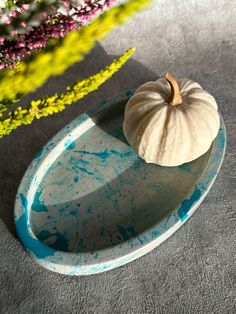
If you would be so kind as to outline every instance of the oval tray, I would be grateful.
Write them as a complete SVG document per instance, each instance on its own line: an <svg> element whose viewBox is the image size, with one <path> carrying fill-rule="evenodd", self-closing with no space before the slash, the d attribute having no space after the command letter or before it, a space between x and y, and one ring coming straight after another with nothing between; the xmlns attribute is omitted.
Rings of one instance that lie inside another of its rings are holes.
<svg viewBox="0 0 236 314"><path fill-rule="evenodd" d="M84 275L102 272L125 264L147 253L165 240L179 228L192 214L200 204L208 192L219 170L224 156L226 141L226 133L223 120L217 137L208 152L193 162L177 167L162 167L146 163L136 155L123 136L122 126L124 106L134 91L129 91L111 99L101 102L86 113L80 116L61 131L38 153L23 178L18 191L15 204L15 221L17 233L22 244L38 263L55 272L72 275Z"/></svg>

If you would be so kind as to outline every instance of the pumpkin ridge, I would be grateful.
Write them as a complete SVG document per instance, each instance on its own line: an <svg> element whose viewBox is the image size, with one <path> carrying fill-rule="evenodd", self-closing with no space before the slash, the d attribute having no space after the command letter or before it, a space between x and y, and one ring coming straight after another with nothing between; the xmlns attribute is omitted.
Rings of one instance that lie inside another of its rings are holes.
<svg viewBox="0 0 236 314"><path fill-rule="evenodd" d="M170 118L173 109L174 110L177 108L173 108L168 106L167 108L167 112L163 128L163 132L161 140L159 146L160 148L158 153L157 151L157 157L162 159L165 149L164 149L166 142L168 131L168 126Z"/></svg>
<svg viewBox="0 0 236 314"><path fill-rule="evenodd" d="M198 83L188 79L182 78L183 79L178 79L177 82L179 83L180 89L180 93L186 92L185 93L191 92L190 91L191 89L196 88L202 89L202 87ZM193 85L192 87L190 86Z"/></svg>
<svg viewBox="0 0 236 314"><path fill-rule="evenodd" d="M149 118L149 122L145 125L141 136L140 137L139 145L142 151L144 139L146 138L146 134L151 128L152 130L152 125L157 123L157 121L161 119L162 114L160 114L160 110L161 111L165 109L167 110L165 106L163 105L158 108L158 109L151 119ZM153 129L154 131L154 128Z"/></svg>
<svg viewBox="0 0 236 314"><path fill-rule="evenodd" d="M128 119L134 114L138 113L142 111L146 113L146 112L149 113L149 111L157 107L156 102L154 100L148 104L148 108L143 109L146 104L146 101L144 100L141 101L140 100L138 104L133 103L135 104L130 103L130 106L127 107L127 112L125 112L126 116L126 119ZM158 105L159 107L159 104Z"/></svg>
<svg viewBox="0 0 236 314"><path fill-rule="evenodd" d="M163 95L154 91L144 90L145 91L140 91L134 94L132 98L141 97L141 96L146 97L146 102L149 99L154 100L158 100L158 101L160 100L165 101L165 95ZM154 96L155 95L157 96Z"/></svg>
<svg viewBox="0 0 236 314"><path fill-rule="evenodd" d="M205 131L204 135L205 139L206 137L211 138L212 138L211 133L212 133L211 131L209 120L208 122L205 118L205 114L204 114L200 111L199 113L198 111L198 116L202 117L200 118L202 119L199 119L204 126ZM207 105L206 107L208 107ZM198 134L197 135L198 137Z"/></svg>
<svg viewBox="0 0 236 314"><path fill-rule="evenodd" d="M138 93L140 92L142 93L147 91L148 92L153 92L158 94L162 96L164 101L168 96L170 92L170 87L166 80L167 79L160 79L152 82L151 81L146 83L138 88L135 93L138 92Z"/></svg>
<svg viewBox="0 0 236 314"><path fill-rule="evenodd" d="M155 106L152 108L150 110L147 114L145 111L145 115L148 117L145 116L145 119L141 116L137 124L131 128L130 132L126 132L129 130L127 130L125 125L129 124L129 120L131 119L132 121L132 116L137 112L134 110L128 115L126 115L125 120L123 124L123 129L129 143L132 145L135 143L135 145L141 145L142 137L143 136L139 136L139 134L143 134L145 131L145 130L149 123L147 123L150 118L151 117L156 115L152 113L155 111L157 111L156 112L160 110L165 106L161 105L159 107ZM131 137L126 133L128 133L132 132Z"/></svg>
<svg viewBox="0 0 236 314"><path fill-rule="evenodd" d="M142 134L142 136L139 136L139 141L137 142L136 143L141 146L142 146L142 139L145 138L145 134L148 128L154 120L158 120L159 119L158 115L158 111L159 112L165 108L164 105L160 105L158 108L154 108L148 113L148 117L145 117L145 120L140 122L136 129L137 134L143 133ZM141 122L144 126L142 130L139 129L142 127ZM149 120L149 123L146 123L146 120ZM153 116L151 120L149 116ZM154 113L153 115L153 111L157 111Z"/></svg>
<svg viewBox="0 0 236 314"><path fill-rule="evenodd" d="M138 113L139 114L144 114L142 113L149 114L153 109L153 111L157 110L159 106L163 106L163 102L159 103L159 101L157 104L156 100L153 100L152 103L149 103L147 108L144 107L146 106L147 107L146 100L139 101L138 104L135 104L136 99L134 102L134 105L129 106L129 104L127 104L127 109L125 112L125 120L127 121L131 118L132 120L132 116ZM145 108L145 109L142 110L142 108Z"/></svg>
<svg viewBox="0 0 236 314"><path fill-rule="evenodd" d="M208 106L212 108L217 111L218 109L217 103L214 97L208 93L207 92L197 91L203 95L196 95L198 94L192 95L186 95L187 101L188 102L200 102L204 103ZM209 97L209 99L205 99L207 98L203 96L205 96Z"/></svg>
<svg viewBox="0 0 236 314"><path fill-rule="evenodd" d="M189 110L187 109L183 107L179 109L185 109L183 110L185 111L181 110L182 114L182 116L186 124L188 131L185 131L185 135L187 133L190 140L189 141L190 148L188 149L188 153L190 150L190 152L195 150L194 147L195 141L193 141L192 142L191 137L195 136L195 132L193 127L191 123L190 124L190 120L191 119L192 120L191 110ZM191 117L190 119L189 120L189 116L191 116Z"/></svg>

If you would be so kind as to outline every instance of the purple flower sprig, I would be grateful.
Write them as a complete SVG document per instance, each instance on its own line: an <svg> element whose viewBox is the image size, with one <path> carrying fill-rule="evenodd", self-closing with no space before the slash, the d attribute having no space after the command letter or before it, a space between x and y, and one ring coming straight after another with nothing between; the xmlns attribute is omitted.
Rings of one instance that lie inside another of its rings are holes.
<svg viewBox="0 0 236 314"><path fill-rule="evenodd" d="M21 35L26 33L34 28L39 26L41 22L50 16L52 17L59 14L68 15L74 14L76 10L81 9L89 5L99 2L100 4L104 4L104 0L44 0L40 2L41 6L37 6L34 0L31 4L27 3L23 3L11 9L4 9L0 10L0 34L2 44L5 39L11 40L14 39L17 35ZM50 8L47 7L47 4L50 4Z"/></svg>
<svg viewBox="0 0 236 314"><path fill-rule="evenodd" d="M40 26L31 30L27 33L19 36L13 40L3 40L2 45L0 40L0 71L1 69L14 67L15 64L26 56L31 54L46 46L49 39L54 38L62 38L71 30L79 29L82 25L86 24L97 15L113 5L118 0L103 0L101 5L101 1L87 1L87 5L84 7L78 6L77 8L73 3L68 7L70 14L66 15L66 11L52 15L47 15Z"/></svg>
<svg viewBox="0 0 236 314"><path fill-rule="evenodd" d="M53 5L55 5L61 0L40 0L40 2L33 2L30 4L24 4L11 10L1 10L0 23L0 30L1 42L4 38L8 38L14 35L15 31L24 33L28 25L36 26L40 25L40 23L44 18L44 13L49 13L54 8Z"/></svg>

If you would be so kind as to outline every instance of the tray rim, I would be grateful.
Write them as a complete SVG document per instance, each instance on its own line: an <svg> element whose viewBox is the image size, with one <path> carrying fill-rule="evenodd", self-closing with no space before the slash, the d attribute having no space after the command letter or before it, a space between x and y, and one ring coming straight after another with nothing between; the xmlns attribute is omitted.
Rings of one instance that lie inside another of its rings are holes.
<svg viewBox="0 0 236 314"><path fill-rule="evenodd" d="M226 147L226 128L222 117L220 114L220 129L215 141L215 153L210 154L206 167L198 183L193 191L189 191L189 198L183 200L182 204L185 202L184 208L175 208L170 214L166 216L160 221L135 237L116 245L93 252L65 252L59 251L47 246L38 240L31 229L29 221L29 208L32 202L29 194L37 190L38 185L41 181L36 175L42 167L43 169L42 179L50 165L45 163L58 146L63 147L68 140L68 145L81 135L75 132L77 128L81 128L82 125L89 121L88 126L91 127L96 124L92 119L96 120L96 116L105 109L110 107L112 104L128 100L133 94L135 90L128 90L118 95L99 102L93 106L87 112L83 113L57 133L36 155L24 175L18 189L15 202L14 215L16 230L21 243L39 264L51 270L65 274L75 275L82 274L92 274L108 270L125 264L145 254L163 242L185 223L201 203L209 191L218 173L224 158ZM54 160L63 152L59 150L59 154L54 156Z"/></svg>

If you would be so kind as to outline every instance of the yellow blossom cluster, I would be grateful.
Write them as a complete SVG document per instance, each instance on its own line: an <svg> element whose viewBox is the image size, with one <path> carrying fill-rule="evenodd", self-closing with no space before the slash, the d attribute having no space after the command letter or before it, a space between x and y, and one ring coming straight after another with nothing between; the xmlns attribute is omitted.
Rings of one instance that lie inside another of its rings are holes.
<svg viewBox="0 0 236 314"><path fill-rule="evenodd" d="M56 94L50 97L46 97L39 100L33 101L25 108L18 107L18 108L10 113L8 117L0 122L0 138L8 134L13 130L22 125L31 124L36 117L38 119L64 110L67 104L69 105L82 98L89 93L95 90L108 79L116 72L117 72L122 65L131 57L135 50L135 48L129 48L122 56L115 60L109 65L98 73L94 75L75 84L71 87L67 87L67 92L60 94Z"/></svg>

